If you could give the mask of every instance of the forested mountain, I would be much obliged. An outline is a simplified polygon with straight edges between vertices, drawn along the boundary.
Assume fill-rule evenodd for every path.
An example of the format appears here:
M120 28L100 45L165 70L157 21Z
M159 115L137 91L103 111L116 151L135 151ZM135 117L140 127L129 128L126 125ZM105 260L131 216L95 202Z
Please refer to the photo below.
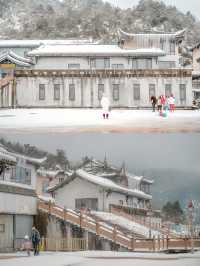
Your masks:
M104 1L100 0L11 0L0 0L0 39L7 39L11 38L20 39L50 39L54 38L58 39L69 38L88 38L99 39L103 42L107 42L116 41L116 32L119 27L128 32L148 32L153 30L169 32L187 28L187 39L189 46L200 40L200 24L190 12L184 14L175 7L170 6L166 6L163 2L151 0L141 0L137 6L125 10L115 7Z

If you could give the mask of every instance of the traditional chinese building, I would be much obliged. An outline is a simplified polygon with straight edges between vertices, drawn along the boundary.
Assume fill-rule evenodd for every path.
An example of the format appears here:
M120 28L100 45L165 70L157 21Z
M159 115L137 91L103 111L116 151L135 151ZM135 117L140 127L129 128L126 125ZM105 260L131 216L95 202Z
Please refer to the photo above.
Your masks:
M167 96L173 94L176 99L176 105L179 107L190 107L192 104L192 69L181 66L181 58L180 49L184 36L184 31L174 33L132 34L119 30L118 33L119 42L115 45L104 45L87 41L7 41L0 41L0 64L2 80L0 84L1 90L0 107L58 107L95 108L100 107L100 102L103 91L109 97L112 108L129 108L150 107L151 104L150 99L152 95L158 96L162 94Z
M71 209L77 209L86 208L99 211L109 211L111 206L112 205L128 207L147 210L151 208L151 200L152 198L150 188L154 181L145 178L132 175L126 172L125 167L118 168L108 165L107 161L102 162L92 159L87 159L80 168L76 170L66 177L63 182L61 182L56 185L49 188L48 190L55 199L57 203Z
M195 99L200 99L200 43L198 43L192 48L193 58L193 70L192 74L193 80L193 94Z
M9 251L15 248L19 248L22 240L26 234L30 236L31 228L33 224L33 217L37 212L36 183L36 170L45 159L39 159L33 158L12 152L8 151L5 147L0 146L0 251Z

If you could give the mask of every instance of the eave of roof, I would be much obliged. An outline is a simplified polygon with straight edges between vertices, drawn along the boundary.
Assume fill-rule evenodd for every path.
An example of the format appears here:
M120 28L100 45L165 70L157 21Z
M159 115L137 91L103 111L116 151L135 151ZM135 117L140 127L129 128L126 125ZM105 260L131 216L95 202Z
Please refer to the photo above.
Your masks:
M0 55L0 63L5 60L8 60L17 65L25 67L29 67L33 64L32 60L19 56L11 51L7 51L9 52L6 52Z
M176 39L177 38L184 37L184 36L186 29L181 30L176 32L170 33L161 32L149 33L129 33L125 31L121 30L123 29L118 29L118 35L122 35L120 34L131 37L140 36L148 36L152 37L157 36L166 36L171 37Z
M0 145L0 156L2 152L2 154L5 154L11 158L16 162L17 160L17 158L21 158L27 161L27 162L32 164L35 165L39 166L40 165L47 159L47 157L39 158L35 158L20 154L13 152L7 151L6 148L3 147L3 145Z
M42 46L28 53L28 56L39 56L48 56L46 57L53 56L51 57L58 56L62 57L67 56L72 56L70 57L80 56L105 56L134 57L150 56L155 57L167 55L166 54L163 50L156 48L132 49L134 50L128 49L123 49L116 45L106 45L92 44L86 45L82 44L84 45L48 45Z

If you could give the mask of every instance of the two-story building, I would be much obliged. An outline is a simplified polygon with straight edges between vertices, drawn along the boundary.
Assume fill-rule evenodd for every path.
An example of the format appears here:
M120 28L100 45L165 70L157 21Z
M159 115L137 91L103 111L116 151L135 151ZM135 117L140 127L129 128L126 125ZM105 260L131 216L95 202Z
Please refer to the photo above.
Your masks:
M200 43L198 43L192 48L193 60L193 70L192 74L193 80L193 93L194 99L200 99Z
M86 208L99 211L109 211L111 206L114 205L134 208L139 209L151 209L151 204L152 196L150 190L153 181L145 178L132 175L126 172L125 167L118 168L108 165L107 161L102 162L92 159L87 159L80 168L76 170L66 177L63 182L59 183L56 185L48 188L48 190L55 199L57 204L72 209L77 209Z
M84 41L42 41L30 49L30 43L27 51L24 46L24 53L20 52L16 49L17 41L9 41L9 46L13 42L13 48L8 49L0 55L0 61L5 83L1 87L1 106L6 107L10 106L17 107L58 107L95 108L100 107L100 103L103 92L107 94L113 108L125 108L150 107L151 103L150 99L153 94L158 97L162 94L168 96L172 94L176 97L176 105L179 107L190 107L192 104L192 69L181 66L181 56L180 51L181 44L184 38L184 31L174 33L132 34L119 30L118 33L119 40L118 44L112 45L106 45ZM14 78L6 83L5 76L9 69L8 75ZM5 40L2 44L0 40L0 47L4 46L5 50L7 45ZM27 42L23 40L23 45Z
M26 234L30 236L33 219L37 212L36 183L36 170L45 159L41 159L33 158L12 152L8 151L4 146L0 146L0 251L9 251L15 248L19 248L22 240Z

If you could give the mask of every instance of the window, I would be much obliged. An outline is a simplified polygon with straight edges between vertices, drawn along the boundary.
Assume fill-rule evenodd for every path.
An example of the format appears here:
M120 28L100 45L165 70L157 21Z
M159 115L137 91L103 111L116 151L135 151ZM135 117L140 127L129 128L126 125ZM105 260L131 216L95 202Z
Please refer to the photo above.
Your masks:
M39 84L39 100L45 100L45 84Z
M119 200L119 205L122 206L123 206L123 200Z
M146 59L146 69L152 69L152 59L150 58L148 59Z
M167 97L171 96L172 92L171 88L171 84L166 84L165 87L165 96Z
M180 84L180 99L181 103L185 103L186 99L186 85L184 84Z
M173 61L159 61L158 65L159 63L159 68L162 69L176 68L175 67L175 62Z
M112 69L124 69L124 64L112 64Z
M165 50L166 40L161 38L160 41L160 49Z
M132 62L132 68L134 69L138 69L138 63L137 59L133 59Z
M96 59L91 59L90 62L91 68L95 68L100 69L110 68L110 59L108 58L98 58Z
M150 58L146 58L148 59L133 59L132 62L132 68L135 69L152 69L152 59Z
M98 199L96 198L81 198L79 199L75 199L75 207L76 209L87 208L93 210L98 210Z
M140 99L140 84L134 84L133 87L133 96L134 100L139 101Z
M68 64L68 69L80 69L80 64Z
M60 100L60 84L54 84L54 100Z
M0 224L0 233L5 233L5 224Z
M26 168L18 166L11 168L11 181L17 182L19 183L26 184L30 185L31 183L31 169Z
M98 84L98 100L101 100L102 97L104 92L104 84Z
M150 100L153 95L154 97L156 93L155 92L155 84L149 84L149 98Z
M174 55L175 53L175 42L174 41L170 41L170 54Z
M75 84L69 84L69 100L71 101L75 101Z
M118 101L119 99L119 84L113 84L113 99L114 101Z

